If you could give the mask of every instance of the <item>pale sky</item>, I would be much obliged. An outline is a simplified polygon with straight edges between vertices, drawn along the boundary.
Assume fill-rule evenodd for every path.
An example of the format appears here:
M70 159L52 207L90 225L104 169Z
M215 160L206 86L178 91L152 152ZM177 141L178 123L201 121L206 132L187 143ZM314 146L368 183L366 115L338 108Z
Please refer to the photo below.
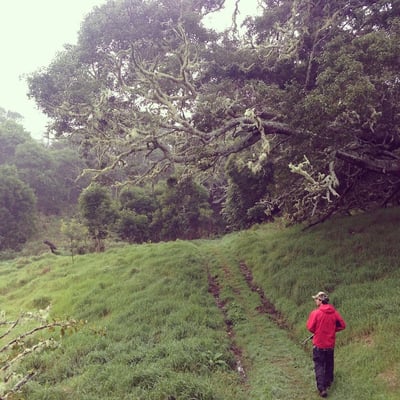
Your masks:
M34 72L40 68L48 66L55 56L57 52L62 50L64 44L76 44L78 31L84 18L95 6L99 6L107 2L107 0L0 0L0 41L1 51L0 74L0 107L11 111L20 113L24 118L21 123L34 139L41 139L45 130L47 119L36 107L34 101L27 98L27 86L21 76ZM235 0L227 0L227 10L221 13L217 26L231 26L231 6ZM241 0L242 5L239 9L242 17L255 13L257 0Z

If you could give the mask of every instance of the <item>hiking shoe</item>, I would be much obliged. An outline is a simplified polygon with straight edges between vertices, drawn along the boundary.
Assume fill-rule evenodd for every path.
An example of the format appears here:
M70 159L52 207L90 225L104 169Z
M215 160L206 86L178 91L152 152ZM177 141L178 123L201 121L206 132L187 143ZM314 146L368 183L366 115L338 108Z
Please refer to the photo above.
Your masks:
M320 390L320 397L326 398L327 396L328 395L326 390L322 390L321 392Z

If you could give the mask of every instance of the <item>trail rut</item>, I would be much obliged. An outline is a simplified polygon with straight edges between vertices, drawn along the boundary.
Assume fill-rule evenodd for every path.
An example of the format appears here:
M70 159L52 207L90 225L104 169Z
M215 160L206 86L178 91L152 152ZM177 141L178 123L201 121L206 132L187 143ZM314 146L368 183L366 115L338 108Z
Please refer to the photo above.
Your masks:
M248 392L250 400L285 399L310 400L315 397L311 361L299 344L291 340L290 324L269 299L261 286L254 281L251 269L244 260L227 259L222 251L214 248L210 253L211 258L208 270L208 282L209 290L222 314L224 319L227 335L231 343L230 348L236 362L236 368L243 384Z

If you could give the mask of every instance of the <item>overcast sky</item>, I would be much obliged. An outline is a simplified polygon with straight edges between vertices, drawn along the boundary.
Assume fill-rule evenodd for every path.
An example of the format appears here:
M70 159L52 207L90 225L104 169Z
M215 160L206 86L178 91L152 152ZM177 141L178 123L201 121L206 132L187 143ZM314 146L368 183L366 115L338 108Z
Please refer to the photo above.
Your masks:
M62 50L64 44L75 44L80 25L86 15L91 11L94 6L104 4L108 0L0 0L0 36L1 52L0 75L0 107L19 113L25 118L22 122L26 130L35 138L42 139L47 121L45 117L36 107L34 101L27 98L27 85L21 77L48 65L53 59L58 51ZM243 17L254 12L257 0L241 0L242 5L240 10ZM231 11L224 11L217 26L230 25ZM234 0L227 0L227 5L232 4Z

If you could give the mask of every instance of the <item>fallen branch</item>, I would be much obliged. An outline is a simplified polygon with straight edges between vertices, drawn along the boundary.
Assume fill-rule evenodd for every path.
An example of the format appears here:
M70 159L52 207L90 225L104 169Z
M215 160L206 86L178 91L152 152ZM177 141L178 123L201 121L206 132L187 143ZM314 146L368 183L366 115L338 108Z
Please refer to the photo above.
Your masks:
M20 391L22 387L34 377L38 371L33 370L26 373L21 373L19 369L22 360L30 355L44 350L57 348L59 342L52 337L35 339L35 335L46 330L51 332L59 328L61 338L69 330L76 331L84 322L71 319L67 320L49 322L43 318L43 309L36 312L27 312L22 314L14 321L9 322L5 318L4 312L1 316L0 326L11 326L5 332L0 335L0 340L3 341L10 337L18 326L20 328L23 322L31 321L36 321L38 325L14 336L1 346L0 351L1 358L0 365L0 400L6 400L13 397L11 396ZM30 343L28 347L26 342Z

